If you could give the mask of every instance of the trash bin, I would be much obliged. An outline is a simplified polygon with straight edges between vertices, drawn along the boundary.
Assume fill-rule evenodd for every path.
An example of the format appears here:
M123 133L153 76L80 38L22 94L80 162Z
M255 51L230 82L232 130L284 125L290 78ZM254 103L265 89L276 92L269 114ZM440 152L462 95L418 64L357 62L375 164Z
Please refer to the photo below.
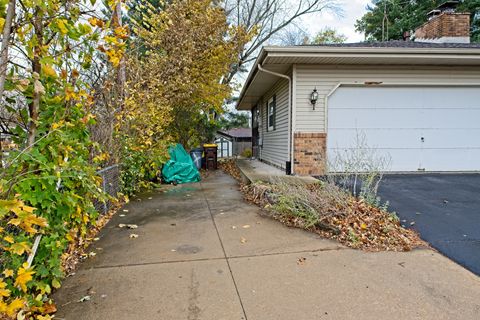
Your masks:
M203 148L195 148L190 151L190 155L197 169L200 169L202 166L202 162Z
M205 144L204 143L203 148L205 155L205 169L208 170L216 170L217 168L217 148L218 148L216 144Z

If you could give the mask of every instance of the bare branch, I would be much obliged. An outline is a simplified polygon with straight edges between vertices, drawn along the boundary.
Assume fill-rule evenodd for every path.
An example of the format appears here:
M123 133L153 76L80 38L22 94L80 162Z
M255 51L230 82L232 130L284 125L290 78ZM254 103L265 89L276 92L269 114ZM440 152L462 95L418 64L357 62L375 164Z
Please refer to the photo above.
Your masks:
M255 59L260 48L282 30L297 21L302 17L307 15L321 12L327 10L339 14L341 13L337 0L300 0L296 1L282 0L263 0L241 1L225 1L225 10L229 15L229 20L231 24L244 27L248 32L256 29L257 33L250 43L243 50L239 56L238 62L232 65L228 73L224 78L224 82L230 83L234 77L242 68L242 66Z

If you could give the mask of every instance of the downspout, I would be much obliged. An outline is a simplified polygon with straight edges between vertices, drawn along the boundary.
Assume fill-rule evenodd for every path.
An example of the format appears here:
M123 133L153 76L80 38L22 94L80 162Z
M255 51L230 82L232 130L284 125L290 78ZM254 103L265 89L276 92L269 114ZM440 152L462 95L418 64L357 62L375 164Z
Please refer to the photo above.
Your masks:
M288 106L289 110L288 115L288 130L289 128L287 144L288 143L289 160L291 165L291 174L293 174L293 165L294 165L291 139L292 125L292 80L289 76L271 71L263 68L261 64L258 64L258 69L263 72L266 73L279 77L283 78L288 80Z

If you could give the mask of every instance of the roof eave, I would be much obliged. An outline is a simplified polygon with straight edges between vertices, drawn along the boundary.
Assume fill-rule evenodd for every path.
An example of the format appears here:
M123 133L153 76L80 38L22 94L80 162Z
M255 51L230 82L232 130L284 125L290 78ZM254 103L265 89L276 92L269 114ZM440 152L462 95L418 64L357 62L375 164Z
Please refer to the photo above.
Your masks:
M293 46L289 47L269 46L263 47L250 72L240 94L236 107L237 110L248 110L248 108L242 106L245 95L250 85L259 71L258 66L270 57L300 58L305 57L314 57L363 58L389 58L393 59L404 60L407 65L414 59L425 58L423 59L434 58L447 58L453 61L467 61L471 59L476 61L480 60L480 49L471 48L402 48L380 47L323 47ZM452 65L456 65L455 63L445 64L445 66ZM294 64L292 61L289 65Z

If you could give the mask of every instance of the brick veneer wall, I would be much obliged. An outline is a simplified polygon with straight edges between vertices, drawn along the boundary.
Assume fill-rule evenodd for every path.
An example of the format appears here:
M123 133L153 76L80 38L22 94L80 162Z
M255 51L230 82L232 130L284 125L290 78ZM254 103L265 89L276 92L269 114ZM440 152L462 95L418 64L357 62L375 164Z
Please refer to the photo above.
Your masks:
M433 18L415 30L415 35L416 39L435 39L445 37L470 37L470 13L457 13L445 12Z
M303 176L314 175L320 175L325 173L326 157L326 133L294 133L294 168L295 174Z

